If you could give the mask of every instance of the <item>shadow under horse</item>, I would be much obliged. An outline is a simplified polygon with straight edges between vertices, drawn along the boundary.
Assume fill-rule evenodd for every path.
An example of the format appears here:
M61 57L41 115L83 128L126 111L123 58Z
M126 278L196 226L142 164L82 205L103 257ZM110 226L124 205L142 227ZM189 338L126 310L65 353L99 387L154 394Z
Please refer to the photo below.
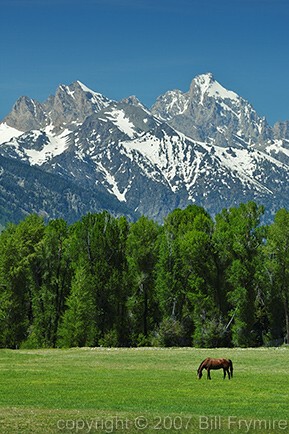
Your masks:
M205 368L207 371L207 379L211 380L210 371L213 370L223 369L224 375L224 380L226 376L227 373L229 379L233 377L233 364L231 360L230 359L218 358L206 358L206 359L202 361L197 371L198 378L201 379L202 375L202 372Z

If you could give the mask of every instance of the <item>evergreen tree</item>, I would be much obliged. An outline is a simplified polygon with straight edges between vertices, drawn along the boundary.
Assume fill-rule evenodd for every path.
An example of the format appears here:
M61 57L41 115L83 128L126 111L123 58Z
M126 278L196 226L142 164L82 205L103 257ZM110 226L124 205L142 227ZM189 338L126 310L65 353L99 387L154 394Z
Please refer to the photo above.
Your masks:
M42 239L44 234L44 224L43 219L35 215L31 215L17 225L10 225L1 233L0 242L0 347L18 348L27 337L30 325L33 319L32 312L30 269L31 264L35 259L35 252L39 243Z
M93 280L90 274L84 266L79 266L76 270L72 283L72 287L71 292L67 300L67 309L64 314L62 323L59 329L59 345L67 347L86 346L91 346L95 344L96 336L95 338L97 326L95 323L95 301L93 297Z

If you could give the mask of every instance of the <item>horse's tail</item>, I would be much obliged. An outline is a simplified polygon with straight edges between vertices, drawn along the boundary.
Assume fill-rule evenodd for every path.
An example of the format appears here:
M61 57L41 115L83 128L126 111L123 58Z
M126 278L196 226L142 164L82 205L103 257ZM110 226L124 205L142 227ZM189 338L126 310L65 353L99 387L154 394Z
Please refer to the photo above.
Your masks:
M231 359L227 359L229 360L229 366L231 377L232 379L233 375L233 364Z

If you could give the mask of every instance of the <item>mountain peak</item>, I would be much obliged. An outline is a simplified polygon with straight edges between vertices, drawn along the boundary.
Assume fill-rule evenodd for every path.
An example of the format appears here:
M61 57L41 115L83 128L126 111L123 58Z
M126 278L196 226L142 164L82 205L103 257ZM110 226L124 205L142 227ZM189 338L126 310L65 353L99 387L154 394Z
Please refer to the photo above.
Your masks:
M213 74L210 72L206 73L200 74L195 77L193 81L197 82L201 85L208 86L213 82L215 81Z
M215 80L212 73L208 73L202 74L194 78L191 84L190 91L190 95L196 95L196 90L200 97L200 102L202 103L205 95L216 98L221 99L226 99L235 100L235 101L239 99L239 96L235 92L225 89L220 83Z
M3 122L7 123L9 126L21 131L26 131L32 129L36 129L40 128L44 126L46 121L46 116L44 112L41 104L37 101L33 99L26 96L21 96L15 103L12 109L11 113L6 116Z
M81 82L81 81L78 80L74 82L73 85L76 86L80 87L84 92L87 92L92 94L96 94L97 93L86 86L86 85Z
M80 90L86 93L90 93L94 94L95 92L90 89L85 85L81 82L77 80L68 85L64 84L60 84L58 87L56 92L59 91L63 91L67 93L72 95L73 91L74 93L76 89L78 91Z
M128 97L121 100L120 103L124 103L129 105L131 106L138 107L142 109L147 112L148 110L142 103L135 95L132 95Z
M135 95L132 95L128 97L121 100L121 102L122 102L132 105L138 106L142 105L140 101Z
M98 99L105 100L109 100L101 94L97 92L96 92L89 88L79 80L77 80L68 85L60 84L58 88L57 89L56 94L61 93L63 92L69 96L74 99L78 95L86 94L84 98L93 99Z

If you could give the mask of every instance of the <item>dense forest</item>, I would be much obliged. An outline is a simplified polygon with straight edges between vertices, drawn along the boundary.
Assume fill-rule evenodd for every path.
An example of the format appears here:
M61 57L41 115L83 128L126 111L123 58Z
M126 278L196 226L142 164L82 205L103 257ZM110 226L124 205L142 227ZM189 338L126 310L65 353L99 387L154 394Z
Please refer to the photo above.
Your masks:
M277 344L287 342L289 331L288 307L289 291L289 211L280 208L270 225L261 224L265 208L252 202L225 210L213 218L202 208L191 204L185 210L177 209L169 214L162 226L143 216L133 223L122 217L116 218L106 212L85 215L80 221L70 225L60 218L46 222L40 216L30 215L19 223L7 225L0 235L0 347L18 348L89 346L192 346L203 347L236 346L244 347Z

